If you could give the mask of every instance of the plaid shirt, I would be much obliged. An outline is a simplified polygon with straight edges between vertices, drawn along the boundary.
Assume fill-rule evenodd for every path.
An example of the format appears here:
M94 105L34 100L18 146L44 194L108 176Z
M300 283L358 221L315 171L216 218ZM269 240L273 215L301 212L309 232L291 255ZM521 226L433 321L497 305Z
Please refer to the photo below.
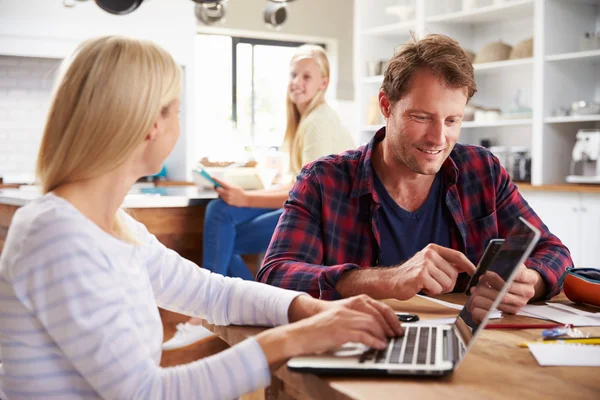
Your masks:
M257 279L262 282L281 287L305 292L322 299L340 298L335 290L336 284L343 272L358 268L368 268L378 264L380 241L377 218L380 201L373 184L371 158L373 146L386 136L383 127L368 144L340 155L327 156L305 166L296 181L274 234ZM552 234L523 198L498 159L483 147L457 144L442 166L443 189L446 193L445 201L452 217L451 228L451 247L464 253L472 263L477 263L490 239L506 236L519 214L542 231L541 238L525 264L540 273L547 285L546 299L560 293L559 278L568 266L573 264L568 249ZM464 290L469 277L463 272L457 280L455 291Z

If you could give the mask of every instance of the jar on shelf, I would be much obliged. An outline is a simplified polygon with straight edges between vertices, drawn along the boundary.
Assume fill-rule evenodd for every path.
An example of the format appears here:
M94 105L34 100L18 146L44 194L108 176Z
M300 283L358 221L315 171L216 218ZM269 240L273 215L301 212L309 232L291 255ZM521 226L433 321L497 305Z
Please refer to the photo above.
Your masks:
M531 182L531 159L530 150L525 147L511 147L510 149L509 158L510 174L513 181L520 182Z

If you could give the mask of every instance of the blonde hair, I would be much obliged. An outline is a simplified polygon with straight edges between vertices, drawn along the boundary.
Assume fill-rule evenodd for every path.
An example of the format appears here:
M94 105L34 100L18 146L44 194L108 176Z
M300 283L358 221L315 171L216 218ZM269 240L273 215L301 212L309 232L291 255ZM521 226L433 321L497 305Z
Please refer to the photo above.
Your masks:
M123 164L149 132L159 112L166 113L170 104L179 97L181 88L181 70L169 53L152 42L116 36L108 36L88 40L81 44L70 58L66 60L54 91L38 155L36 173L44 194L64 184L100 176ZM136 242L116 213L115 219L115 233L126 241Z
M306 117L317 107L326 101L324 98L327 87L317 92L302 115L300 113L297 107L292 101L289 91L286 97L287 125L283 143L288 150L290 155L290 167L292 171L299 171L302 167L302 151L304 138L297 134L300 126ZM301 45L295 52L291 60L290 65L303 59L313 59L318 66L321 74L323 78L330 79L330 65L325 51L321 46L315 45Z

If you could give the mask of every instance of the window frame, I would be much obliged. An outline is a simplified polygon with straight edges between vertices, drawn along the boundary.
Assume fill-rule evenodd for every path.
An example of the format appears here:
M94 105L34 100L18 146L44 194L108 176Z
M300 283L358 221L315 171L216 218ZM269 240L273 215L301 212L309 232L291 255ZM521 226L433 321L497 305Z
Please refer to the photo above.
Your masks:
M251 44L252 48L252 58L251 85L252 91L251 95L252 103L252 113L251 117L252 131L252 139L254 139L255 111L255 92L254 81L255 77L254 64L254 54L256 45L286 47L298 47L305 44L314 44L323 47L327 52L327 44L322 42L285 40L253 38L236 36L224 35L231 37L232 67L232 91L231 95L232 103L232 113L231 118L236 127L238 122L237 103L237 74L238 70L237 65L237 43Z

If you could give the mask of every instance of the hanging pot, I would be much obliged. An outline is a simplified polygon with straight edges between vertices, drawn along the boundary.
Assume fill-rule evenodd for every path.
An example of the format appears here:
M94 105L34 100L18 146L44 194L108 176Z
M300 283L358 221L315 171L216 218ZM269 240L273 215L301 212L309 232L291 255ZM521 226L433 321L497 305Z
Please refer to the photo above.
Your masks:
M138 8L144 0L95 0L96 4L105 11L106 11L112 14L121 15L129 14Z

